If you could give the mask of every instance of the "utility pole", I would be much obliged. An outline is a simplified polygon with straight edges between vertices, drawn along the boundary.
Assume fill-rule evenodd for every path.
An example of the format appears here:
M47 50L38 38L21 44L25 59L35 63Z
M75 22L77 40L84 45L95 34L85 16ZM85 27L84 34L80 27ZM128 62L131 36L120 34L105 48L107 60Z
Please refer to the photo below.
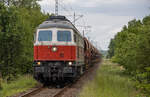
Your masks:
M81 17L82 19L83 15L76 15L75 11L73 14L74 15L64 15L70 17L74 20L70 21L75 25L76 25L76 21L78 21Z
M76 15L74 11L73 20L73 24L76 25L76 21L83 17L83 15ZM77 17L77 18L76 19L76 17Z
M55 15L58 16L58 0L55 0Z
M76 15L74 11L74 15L73 20L75 26L75 23Z

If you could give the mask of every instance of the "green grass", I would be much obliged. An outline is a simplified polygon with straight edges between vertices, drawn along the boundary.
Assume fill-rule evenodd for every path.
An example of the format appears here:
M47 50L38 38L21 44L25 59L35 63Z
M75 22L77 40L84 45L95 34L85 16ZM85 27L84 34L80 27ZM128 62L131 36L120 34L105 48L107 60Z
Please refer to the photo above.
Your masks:
M83 89L80 94L80 97L134 97L136 96L138 92L135 89L133 84L135 83L133 82L132 82L129 76L123 74L123 68L122 68L116 64L111 63L109 60L104 60L103 64L101 64L100 68L97 73L96 77L92 82L88 82L83 88Z
M4 97L11 96L18 93L25 91L28 89L29 89L37 85L37 82L31 77L33 76L27 75L23 76L21 76L17 79L15 80L17 81L13 81L9 83L8 83L4 81L2 83L2 89L0 91L0 97Z

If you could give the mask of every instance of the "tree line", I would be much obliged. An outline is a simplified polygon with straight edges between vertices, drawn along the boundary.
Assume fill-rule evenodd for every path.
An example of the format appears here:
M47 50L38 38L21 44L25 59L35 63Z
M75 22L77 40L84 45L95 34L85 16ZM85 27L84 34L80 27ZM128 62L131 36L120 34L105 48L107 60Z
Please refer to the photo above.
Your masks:
M138 88L148 97L150 96L150 15L145 17L144 16L143 20L137 20L135 19L129 22L128 21L128 25L124 26L121 32L120 32L116 35L114 39L111 40L109 47L108 55L107 57L112 59L113 62L116 62L123 66L125 70L125 73L131 75L136 83L137 88Z
M48 18L49 15L47 14L42 13L41 10L40 5L36 2L40 0L0 0L0 72L4 78L8 79L6 80L11 80L11 79L19 74L23 74L32 72L33 56L33 39L35 30L38 25Z

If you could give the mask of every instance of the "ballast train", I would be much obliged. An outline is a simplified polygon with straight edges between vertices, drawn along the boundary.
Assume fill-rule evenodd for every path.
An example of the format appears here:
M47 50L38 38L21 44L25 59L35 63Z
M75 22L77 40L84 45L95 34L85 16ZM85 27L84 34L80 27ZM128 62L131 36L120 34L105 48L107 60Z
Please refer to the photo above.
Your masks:
M51 16L50 18L45 21L38 27L36 32L34 36L34 66L33 64L34 77L35 79L44 84L48 82L65 81L63 80L73 79L78 77L81 75L89 68L93 65L92 62L96 62L97 59L100 59L101 55L99 51L89 42L87 38L83 37L73 24L64 16Z

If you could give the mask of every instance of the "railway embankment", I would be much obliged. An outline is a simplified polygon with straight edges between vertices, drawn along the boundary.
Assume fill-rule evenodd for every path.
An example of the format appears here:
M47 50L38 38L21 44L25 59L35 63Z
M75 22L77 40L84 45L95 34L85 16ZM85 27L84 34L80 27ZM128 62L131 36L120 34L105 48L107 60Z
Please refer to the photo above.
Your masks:
M94 80L86 84L83 88L83 89L80 94L80 97L144 97L135 89L134 84L136 84L132 80L130 76L124 74L124 69L120 66L111 62L108 60L104 60L97 72L96 76Z

